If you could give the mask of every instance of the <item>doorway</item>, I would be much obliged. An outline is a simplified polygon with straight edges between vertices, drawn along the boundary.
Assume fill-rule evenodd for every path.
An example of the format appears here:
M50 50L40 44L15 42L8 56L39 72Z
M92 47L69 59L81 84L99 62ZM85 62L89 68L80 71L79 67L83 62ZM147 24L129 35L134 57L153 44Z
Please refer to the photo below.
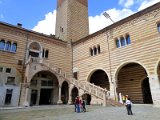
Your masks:
M153 104L151 93L149 83L149 78L145 78L142 83L142 88L143 100L144 104Z
M51 103L51 98L53 89L41 89L40 92L40 100L39 105L50 105Z

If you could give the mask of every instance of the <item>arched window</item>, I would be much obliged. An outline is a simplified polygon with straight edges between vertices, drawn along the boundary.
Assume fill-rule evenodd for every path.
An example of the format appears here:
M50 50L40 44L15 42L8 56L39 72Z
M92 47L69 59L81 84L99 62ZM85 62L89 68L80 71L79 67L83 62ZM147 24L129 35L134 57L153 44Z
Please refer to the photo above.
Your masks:
M45 58L48 58L49 51L47 49L45 52Z
M98 53L99 54L101 52L100 47L100 45L97 45Z
M94 55L97 55L97 49L98 48L94 47Z
M5 50L8 51L12 50L11 49L11 42L7 41L9 42L6 42Z
M16 52L17 48L17 43L13 43L11 48L11 52Z
M126 35L126 43L129 44L131 43L130 38L130 36L128 35Z
M34 42L30 44L29 49L29 57L31 55L33 57L39 57L40 52L41 48L39 44L36 42Z
M115 42L116 40L116 46L118 49L121 45L120 44L120 40L116 38Z
M93 56L93 50L94 49L90 48L90 55Z
M5 41L3 40L1 40L0 43L0 50L4 50L5 45Z
M125 40L124 37L122 37L120 38L121 44L121 46L125 46L126 42L125 44Z
M160 32L160 22L158 25L157 23L157 27L159 34Z

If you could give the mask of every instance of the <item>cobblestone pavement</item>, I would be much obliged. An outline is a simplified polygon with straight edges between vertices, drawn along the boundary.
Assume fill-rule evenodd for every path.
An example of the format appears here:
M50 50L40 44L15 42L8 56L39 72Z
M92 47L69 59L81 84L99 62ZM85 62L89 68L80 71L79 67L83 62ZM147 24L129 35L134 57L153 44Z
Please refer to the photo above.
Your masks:
M127 115L126 108L124 107L117 107L109 106L105 107L99 106L92 106L92 105L85 107L87 108L87 112L83 113L75 113L74 110L74 106L72 105L55 105L51 106L41 106L25 108L9 109L4 109L6 108L0 109L0 120L160 120L160 108L154 107L151 105L133 105L132 109L133 113L133 115Z

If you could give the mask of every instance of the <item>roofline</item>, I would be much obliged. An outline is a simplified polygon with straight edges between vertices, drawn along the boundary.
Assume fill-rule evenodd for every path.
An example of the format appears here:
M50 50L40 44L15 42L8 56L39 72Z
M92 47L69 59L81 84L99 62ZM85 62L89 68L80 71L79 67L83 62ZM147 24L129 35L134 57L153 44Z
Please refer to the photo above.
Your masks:
M127 22L132 20L143 15L148 13L152 11L160 8L160 2L159 2L155 4L140 11L125 18L110 25L100 30L85 37L77 41L73 42L73 45L75 45L79 43L83 42L89 39L105 32L108 30L112 29Z
M27 29L26 29L22 27L17 26L4 22L0 21L0 24L10 27L20 30L21 30L25 32L31 33L45 37L50 38L56 40L60 42L65 42L66 44L66 41L63 41L55 37L55 35L48 35L31 30Z

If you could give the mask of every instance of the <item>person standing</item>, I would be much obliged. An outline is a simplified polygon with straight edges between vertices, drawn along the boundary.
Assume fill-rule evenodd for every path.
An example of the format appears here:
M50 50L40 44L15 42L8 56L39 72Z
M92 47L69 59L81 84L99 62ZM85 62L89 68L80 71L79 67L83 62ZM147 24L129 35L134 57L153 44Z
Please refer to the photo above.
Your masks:
M129 97L126 101L126 106L128 115L133 115L131 107L132 107L132 103Z
M77 96L76 101L76 112L79 113L80 113L80 100L79 96Z
M85 101L84 99L82 102L82 111L85 112L86 112Z

